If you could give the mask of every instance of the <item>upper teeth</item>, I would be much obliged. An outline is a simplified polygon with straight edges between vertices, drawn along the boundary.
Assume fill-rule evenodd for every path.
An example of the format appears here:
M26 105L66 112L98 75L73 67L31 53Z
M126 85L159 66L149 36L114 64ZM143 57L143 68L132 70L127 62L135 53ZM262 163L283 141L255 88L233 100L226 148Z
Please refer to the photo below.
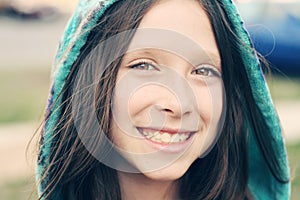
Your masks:
M182 142L188 139L190 135L190 133L182 133L170 134L166 132L156 131L142 130L141 132L146 138L156 142L169 143L175 143Z

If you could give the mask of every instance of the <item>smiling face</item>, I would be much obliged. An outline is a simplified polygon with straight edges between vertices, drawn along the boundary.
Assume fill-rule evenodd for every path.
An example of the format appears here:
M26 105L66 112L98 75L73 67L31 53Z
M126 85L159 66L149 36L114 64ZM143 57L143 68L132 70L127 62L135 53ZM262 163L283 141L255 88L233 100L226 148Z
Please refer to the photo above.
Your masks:
M146 176L152 179L165 180L175 180L181 177L198 157L203 155L212 147L218 136L221 123L223 104L223 88L221 76L221 63L219 53L208 17L203 9L197 1L163 0L155 4L144 17L126 53L123 58L118 72L112 108L113 116L111 123L111 139L120 153L129 163Z

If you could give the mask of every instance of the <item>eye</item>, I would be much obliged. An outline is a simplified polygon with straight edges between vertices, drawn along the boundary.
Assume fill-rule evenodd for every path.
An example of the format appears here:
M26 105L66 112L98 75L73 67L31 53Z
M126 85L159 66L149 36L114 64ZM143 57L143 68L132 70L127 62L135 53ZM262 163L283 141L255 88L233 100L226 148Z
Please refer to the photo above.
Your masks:
M130 68L134 69L145 70L158 70L154 64L147 62L143 61L138 63L137 63L130 66Z
M194 70L193 69L192 74L197 75L204 77L221 77L221 73L214 67L209 65L202 65L200 66Z

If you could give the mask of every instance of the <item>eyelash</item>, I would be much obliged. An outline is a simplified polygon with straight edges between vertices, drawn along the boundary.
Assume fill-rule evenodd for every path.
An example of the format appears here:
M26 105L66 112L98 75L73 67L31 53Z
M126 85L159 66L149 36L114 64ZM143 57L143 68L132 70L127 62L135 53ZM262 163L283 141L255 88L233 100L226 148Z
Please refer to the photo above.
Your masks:
M192 74L199 75L206 77L210 77L213 76L217 77L221 77L221 73L217 70L212 67L211 67L208 65L204 65L204 66L196 68L196 69L192 71ZM159 70L155 65L147 61L142 61L135 64L128 66L132 69L149 70L149 71L156 70L160 71ZM197 74L198 71L202 71L204 70L207 72L204 74ZM153 69L149 69L150 66ZM147 69L144 68L147 67Z
M212 76L221 77L221 76L220 72L212 67L205 65L205 66L197 68L192 72L192 74L199 75L201 75L205 77L210 77ZM203 73L203 71L204 69L206 73L204 74L198 74L196 73L199 71L202 73Z
M133 69L147 70L151 71L149 70L158 70L156 66L154 64L144 61L137 63L130 66L129 67ZM143 68L145 67L148 67L147 69ZM153 67L151 68L153 69L149 69L149 67Z

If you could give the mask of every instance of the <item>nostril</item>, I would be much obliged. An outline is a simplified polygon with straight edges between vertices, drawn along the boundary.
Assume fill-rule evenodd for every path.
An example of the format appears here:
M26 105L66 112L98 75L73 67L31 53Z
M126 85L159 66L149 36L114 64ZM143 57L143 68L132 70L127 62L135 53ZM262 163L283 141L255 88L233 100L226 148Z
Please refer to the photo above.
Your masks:
M174 113L173 112L171 109L165 108L161 110L165 111L164 112Z

